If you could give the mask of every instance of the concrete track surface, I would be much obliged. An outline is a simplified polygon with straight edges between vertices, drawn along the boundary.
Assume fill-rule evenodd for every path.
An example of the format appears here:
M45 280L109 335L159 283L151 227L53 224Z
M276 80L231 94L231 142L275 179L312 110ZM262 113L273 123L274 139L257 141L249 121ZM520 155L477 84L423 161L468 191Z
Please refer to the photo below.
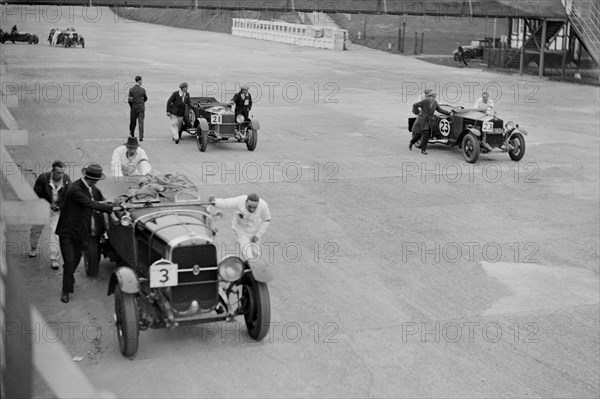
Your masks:
M155 168L164 173L183 172L200 186L203 197L257 193L269 202L274 221L264 238L266 256L272 256L275 279L271 284L272 332L263 342L249 342L243 322L141 331L139 353L131 361L120 356L113 325L113 298L106 296L108 277L116 265L103 261L98 278L85 277L82 265L77 271L75 293L68 306L59 302L61 271L53 272L43 254L32 260L26 256L28 228L17 229L11 240L21 250L11 254L25 275L32 298L50 324L38 327L37 339L60 340L72 355L85 358L79 363L94 384L112 390L119 397L599 397L599 237L599 88L487 72L483 70L446 68L410 58L370 50L338 52L297 47L224 35L117 20L108 9L63 8L60 21L40 7L36 14L4 13L2 27L38 32L40 45L6 43L0 47L7 67L2 82L6 104L31 139L28 147L11 147L12 155L25 169L36 170L58 158L69 163L73 178L80 178L80 168L93 161L108 166L112 150L127 139L129 112L125 87L140 73L149 96L144 146ZM485 84L497 101L498 116L516 121L528 130L526 156L517 164L501 153L483 155L473 167L463 162L461 151L434 144L426 157L408 147L407 118L422 86L433 87L439 85L441 100L468 106ZM171 140L164 102L183 80L189 82L192 96L216 90L219 101L231 99L236 83L252 82L256 102L252 113L262 124L257 150L249 153L243 145L212 145L202 154L189 135L176 146ZM86 48L53 48L45 41L50 28L73 26L86 38ZM226 212L218 236L221 252L231 247L230 212ZM42 382L37 381L36 397L51 396Z

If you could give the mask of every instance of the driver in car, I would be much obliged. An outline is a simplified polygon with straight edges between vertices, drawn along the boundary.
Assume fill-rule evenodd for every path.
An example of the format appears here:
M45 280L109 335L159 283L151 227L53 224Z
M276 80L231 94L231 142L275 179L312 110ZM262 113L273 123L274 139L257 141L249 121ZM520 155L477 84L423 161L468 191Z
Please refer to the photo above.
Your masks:
M268 205L266 201L258 197L255 193L249 195L245 195L224 199L212 197L208 200L219 208L228 208L235 209L235 215L232 224L232 228L237 236L237 241L240 247L243 259L253 260L260 258L260 238L266 231L270 223L271 217Z
M472 107L475 109L486 112L491 109L492 111L494 107L494 101L489 98L489 92L482 92L482 97L478 98ZM482 145L489 150L492 150L492 147L486 142L486 138L487 134L486 132L482 132Z
M135 137L128 137L127 142L114 150L111 163L111 172L114 177L119 177L137 175L146 175L151 172L152 168L148 160L148 157L143 149L139 147L138 139Z

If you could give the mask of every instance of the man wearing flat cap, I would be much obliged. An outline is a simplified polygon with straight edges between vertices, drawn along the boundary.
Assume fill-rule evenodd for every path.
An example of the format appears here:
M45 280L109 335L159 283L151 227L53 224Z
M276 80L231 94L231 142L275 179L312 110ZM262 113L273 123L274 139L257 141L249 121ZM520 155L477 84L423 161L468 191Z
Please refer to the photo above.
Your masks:
M139 126L139 140L143 142L144 134L145 102L148 100L145 89L142 86L142 76L136 76L135 79L136 84L129 90L128 100L130 107L130 136L135 138L136 121Z
M116 148L112 154L111 167L111 172L114 177L119 177L137 175L145 175L151 172L152 168L148 160L148 157L146 153L139 145L137 138L133 137L129 137L126 143Z
M192 105L188 91L188 83L181 83L179 86L179 90L172 93L167 102L166 107L167 116L170 118L171 126L172 138L175 143L178 144L181 137L181 132L186 105L192 109Z
M87 247L93 229L100 228L102 221L99 212L109 213L116 209L121 209L120 205L113 208L113 204L101 202L105 199L99 189L95 187L97 182L105 178L101 166L97 164L91 164L82 169L82 177L70 185L66 193L55 233L59 236L60 249L63 259L63 277L61 301L65 303L69 303L69 294L74 292L74 273L81 259L83 252Z
M249 113L252 107L252 98L248 90L248 85L243 85L238 93L235 94L230 101L233 105L233 109L236 120L238 115L243 115L245 120L249 120Z
M426 155L427 146L430 134L430 130L433 126L435 121L434 112L437 111L443 114L451 115L451 112L446 111L440 107L436 100L437 92L432 91L427 94L427 99L422 100L414 104L412 111L417 117L417 118L413 125L412 129L413 137L409 144L409 150L412 150L412 146L421 138L421 153Z

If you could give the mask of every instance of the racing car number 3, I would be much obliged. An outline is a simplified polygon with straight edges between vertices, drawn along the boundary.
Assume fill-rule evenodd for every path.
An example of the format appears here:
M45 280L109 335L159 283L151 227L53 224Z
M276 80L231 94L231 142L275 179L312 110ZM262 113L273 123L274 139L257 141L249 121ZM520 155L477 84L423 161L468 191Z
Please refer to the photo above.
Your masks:
M174 286L178 285L178 264L158 264L150 266L150 287L153 288L163 287Z

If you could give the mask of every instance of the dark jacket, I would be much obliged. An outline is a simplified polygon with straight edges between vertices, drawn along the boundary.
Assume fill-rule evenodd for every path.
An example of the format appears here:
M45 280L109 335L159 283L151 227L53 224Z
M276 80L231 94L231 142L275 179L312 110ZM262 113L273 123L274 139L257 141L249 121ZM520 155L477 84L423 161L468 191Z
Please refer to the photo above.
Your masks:
M428 99L426 99L419 102L413 104L412 112L417 115L417 119L413 125L412 132L415 133L420 133L434 125L435 120L434 113L437 109L437 111L443 114L450 115L451 113L440 108L437 101L430 102Z
M52 189L49 184L51 179L52 172L46 172L39 175L35 182L34 187L34 191L38 197L45 200L52 205ZM63 187L58 191L58 206L61 207L64 202L65 194L67 190L69 185L72 183L69 175L65 173L62 178Z
M112 212L112 206L109 204L100 203L104 198L100 190L92 186L93 200L88 190L81 178L71 184L66 193L64 202L55 232L57 235L82 240L88 239L91 234L91 218L94 213L94 210L107 213ZM100 228L102 219L95 216L95 224Z
M135 84L129 91L129 102L130 106L135 108L145 110L145 102L148 100L145 89L139 84Z
M240 91L233 96L234 97L230 100L235 103L235 113L236 115L241 113L244 111L250 111L252 107L252 98L250 94L251 93L247 93L245 99L242 99Z
M175 116L183 117L185 113L185 104L192 108L192 104L191 102L189 93L185 92L183 100L179 94L179 90L174 92L169 98L166 105L166 112L167 112Z

